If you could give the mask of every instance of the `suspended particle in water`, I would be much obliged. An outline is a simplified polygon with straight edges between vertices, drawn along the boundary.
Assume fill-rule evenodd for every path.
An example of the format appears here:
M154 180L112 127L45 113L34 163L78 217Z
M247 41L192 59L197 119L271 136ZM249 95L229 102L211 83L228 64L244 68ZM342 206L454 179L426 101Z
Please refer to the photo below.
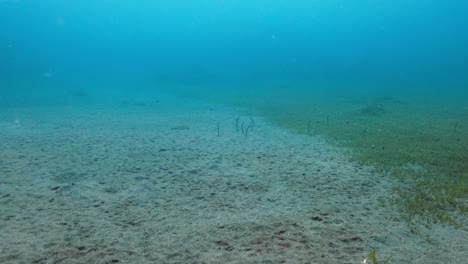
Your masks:
M53 75L51 71L48 71L44 73L43 76L45 78L51 78Z
M62 17L58 17L56 20L56 24L58 27L62 27L65 26L65 22L66 23L64 19Z

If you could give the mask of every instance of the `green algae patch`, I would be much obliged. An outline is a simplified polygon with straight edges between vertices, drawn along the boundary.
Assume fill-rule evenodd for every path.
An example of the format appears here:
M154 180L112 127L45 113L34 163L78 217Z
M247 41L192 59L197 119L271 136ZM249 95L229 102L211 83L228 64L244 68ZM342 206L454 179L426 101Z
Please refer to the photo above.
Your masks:
M391 202L402 207L404 219L410 221L417 220L447 223L459 228L462 223L457 220L465 216L467 211L468 191L468 124L468 115L459 108L436 105L418 105L418 102L392 100L382 103L380 98L365 102L349 102L335 103L333 108L318 102L309 107L300 103L292 104L283 107L279 106L269 113L265 110L264 114L270 117L272 121L279 125L284 126L298 133L327 136L333 144L351 149L353 160L378 166L406 183L406 189L399 191L399 198Z

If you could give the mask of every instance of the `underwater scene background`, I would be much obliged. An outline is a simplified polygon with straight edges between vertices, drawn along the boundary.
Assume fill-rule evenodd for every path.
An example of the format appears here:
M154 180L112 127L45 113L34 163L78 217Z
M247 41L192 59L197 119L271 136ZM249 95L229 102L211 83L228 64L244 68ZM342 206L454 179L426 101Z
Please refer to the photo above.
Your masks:
M408 0L355 0L270 0L130 1L0 0L0 228L0 263L360 263L374 248L380 259L392 255L391 263L459 263L468 258L467 223L468 171L468 1Z

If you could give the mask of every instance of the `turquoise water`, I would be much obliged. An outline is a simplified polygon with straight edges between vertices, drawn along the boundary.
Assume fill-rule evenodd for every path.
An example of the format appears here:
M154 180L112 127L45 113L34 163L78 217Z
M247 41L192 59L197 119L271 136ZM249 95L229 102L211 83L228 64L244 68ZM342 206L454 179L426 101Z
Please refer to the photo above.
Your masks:
M419 94L443 90L447 94L466 95L468 50L468 22L464 12L468 7L464 1L313 1L134 1L82 1L74 3L58 1L1 1L0 18L1 33L0 62L2 95L23 92L42 94L60 92L64 89L88 89L92 92L113 90L116 83L133 91L139 87L153 88L170 84L178 84L197 87L215 83L220 90L228 83L237 83L237 90L251 83L259 83L298 86L327 91L326 87L334 86L334 93L414 93Z
M79 0L0 0L0 263L361 263L371 250L376 249L380 260L391 254L393 263L461 263L468 251L466 210L468 195L468 1L451 0L363 0L349 1L327 0Z

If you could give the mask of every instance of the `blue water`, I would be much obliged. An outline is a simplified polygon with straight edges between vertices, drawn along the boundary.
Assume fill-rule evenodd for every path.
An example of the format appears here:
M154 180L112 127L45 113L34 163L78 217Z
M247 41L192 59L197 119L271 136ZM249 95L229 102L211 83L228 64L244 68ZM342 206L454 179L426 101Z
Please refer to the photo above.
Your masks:
M466 205L468 165L468 0L63 0L0 0L0 263L360 263L372 249L378 249L379 259L392 254L392 263L453 263L468 258Z
M90 1L27 1L1 0L0 8L0 94L34 93L39 94L54 93L67 89L112 90L118 86L133 91L142 87L153 89L170 84L197 87L216 84L216 89L234 89L228 83L238 83L237 90L250 83L301 85L307 89L330 90L326 87L335 87L334 91L365 94L372 93L423 93L466 94L468 81L468 31L467 2L454 0L442 1L415 0L377 1L366 0L354 1L321 0L223 1L208 0L200 1Z

